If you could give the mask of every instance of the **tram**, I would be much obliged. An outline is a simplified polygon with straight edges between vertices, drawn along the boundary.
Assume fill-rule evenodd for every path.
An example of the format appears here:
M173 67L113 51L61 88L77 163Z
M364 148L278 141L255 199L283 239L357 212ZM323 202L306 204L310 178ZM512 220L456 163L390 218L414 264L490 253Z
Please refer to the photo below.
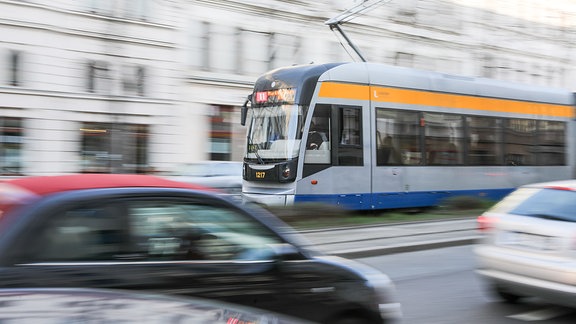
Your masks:
M243 171L243 195L245 199L265 205L287 205L304 202L333 204L349 210L391 209L434 206L451 197L464 195L496 200L522 184L574 177L575 154L574 146L575 96L571 91L481 78L466 77L366 62L295 65L273 70L259 77L242 111L242 125L247 125L247 137Z

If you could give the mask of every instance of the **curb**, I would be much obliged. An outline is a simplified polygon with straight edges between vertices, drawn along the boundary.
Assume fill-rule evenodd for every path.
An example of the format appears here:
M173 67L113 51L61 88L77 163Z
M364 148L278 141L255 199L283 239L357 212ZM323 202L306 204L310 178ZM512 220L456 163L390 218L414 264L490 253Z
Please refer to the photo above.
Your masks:
M460 217L441 219L422 220L414 221L398 222L380 223L361 225L357 225L341 226L320 228L310 229L300 229L292 225L289 225L294 229L300 233L307 234L307 233L324 232L345 230L354 229L370 228L379 227L386 227L407 225L416 224L434 223L447 222L467 220L475 220L476 216L471 217Z
M350 259L380 256L398 253L422 251L432 249L457 246L476 244L481 237L482 236L469 236L455 239L442 240L426 241L415 243L398 245L384 246L365 248L331 251L325 251L324 253Z

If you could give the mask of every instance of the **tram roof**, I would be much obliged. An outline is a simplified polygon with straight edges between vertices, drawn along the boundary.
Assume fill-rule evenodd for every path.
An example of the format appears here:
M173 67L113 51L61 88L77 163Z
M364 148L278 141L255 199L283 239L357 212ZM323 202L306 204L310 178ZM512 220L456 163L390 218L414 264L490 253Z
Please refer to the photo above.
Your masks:
M556 88L504 81L486 78L472 77L445 74L436 72L382 64L361 62L355 62L336 65L331 67L319 77L317 81L326 81L347 83L364 84L431 91L488 97L552 103L566 105L575 105L575 95L567 89Z
M297 88L301 90L296 93L295 102L300 103L310 102L310 98L312 97L316 83L321 75L327 71L343 63L331 63L329 64L318 64L296 65L287 67L283 67L272 70L264 74L258 78L255 84L254 89L255 92L264 91L272 89L285 88Z

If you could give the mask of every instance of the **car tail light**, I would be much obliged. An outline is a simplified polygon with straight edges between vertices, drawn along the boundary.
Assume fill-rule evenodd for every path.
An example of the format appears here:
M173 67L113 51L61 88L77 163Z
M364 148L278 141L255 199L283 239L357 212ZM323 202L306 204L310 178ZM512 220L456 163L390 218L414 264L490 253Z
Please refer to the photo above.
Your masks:
M483 232L487 232L491 230L494 226L495 220L495 218L484 215L480 215L477 219L477 227L479 231Z
M570 191L574 191L573 189L569 187L559 186L546 186L548 187L544 187L548 189L559 190Z

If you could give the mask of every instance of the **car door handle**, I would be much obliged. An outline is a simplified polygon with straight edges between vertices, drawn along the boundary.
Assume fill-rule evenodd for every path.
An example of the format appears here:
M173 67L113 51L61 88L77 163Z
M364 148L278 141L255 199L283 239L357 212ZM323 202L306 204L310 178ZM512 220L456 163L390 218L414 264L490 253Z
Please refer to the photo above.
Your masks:
M127 260L125 261L134 260L143 260L147 258L147 256L146 254L138 253L130 253L128 254L118 254L114 255L114 259L117 260Z

